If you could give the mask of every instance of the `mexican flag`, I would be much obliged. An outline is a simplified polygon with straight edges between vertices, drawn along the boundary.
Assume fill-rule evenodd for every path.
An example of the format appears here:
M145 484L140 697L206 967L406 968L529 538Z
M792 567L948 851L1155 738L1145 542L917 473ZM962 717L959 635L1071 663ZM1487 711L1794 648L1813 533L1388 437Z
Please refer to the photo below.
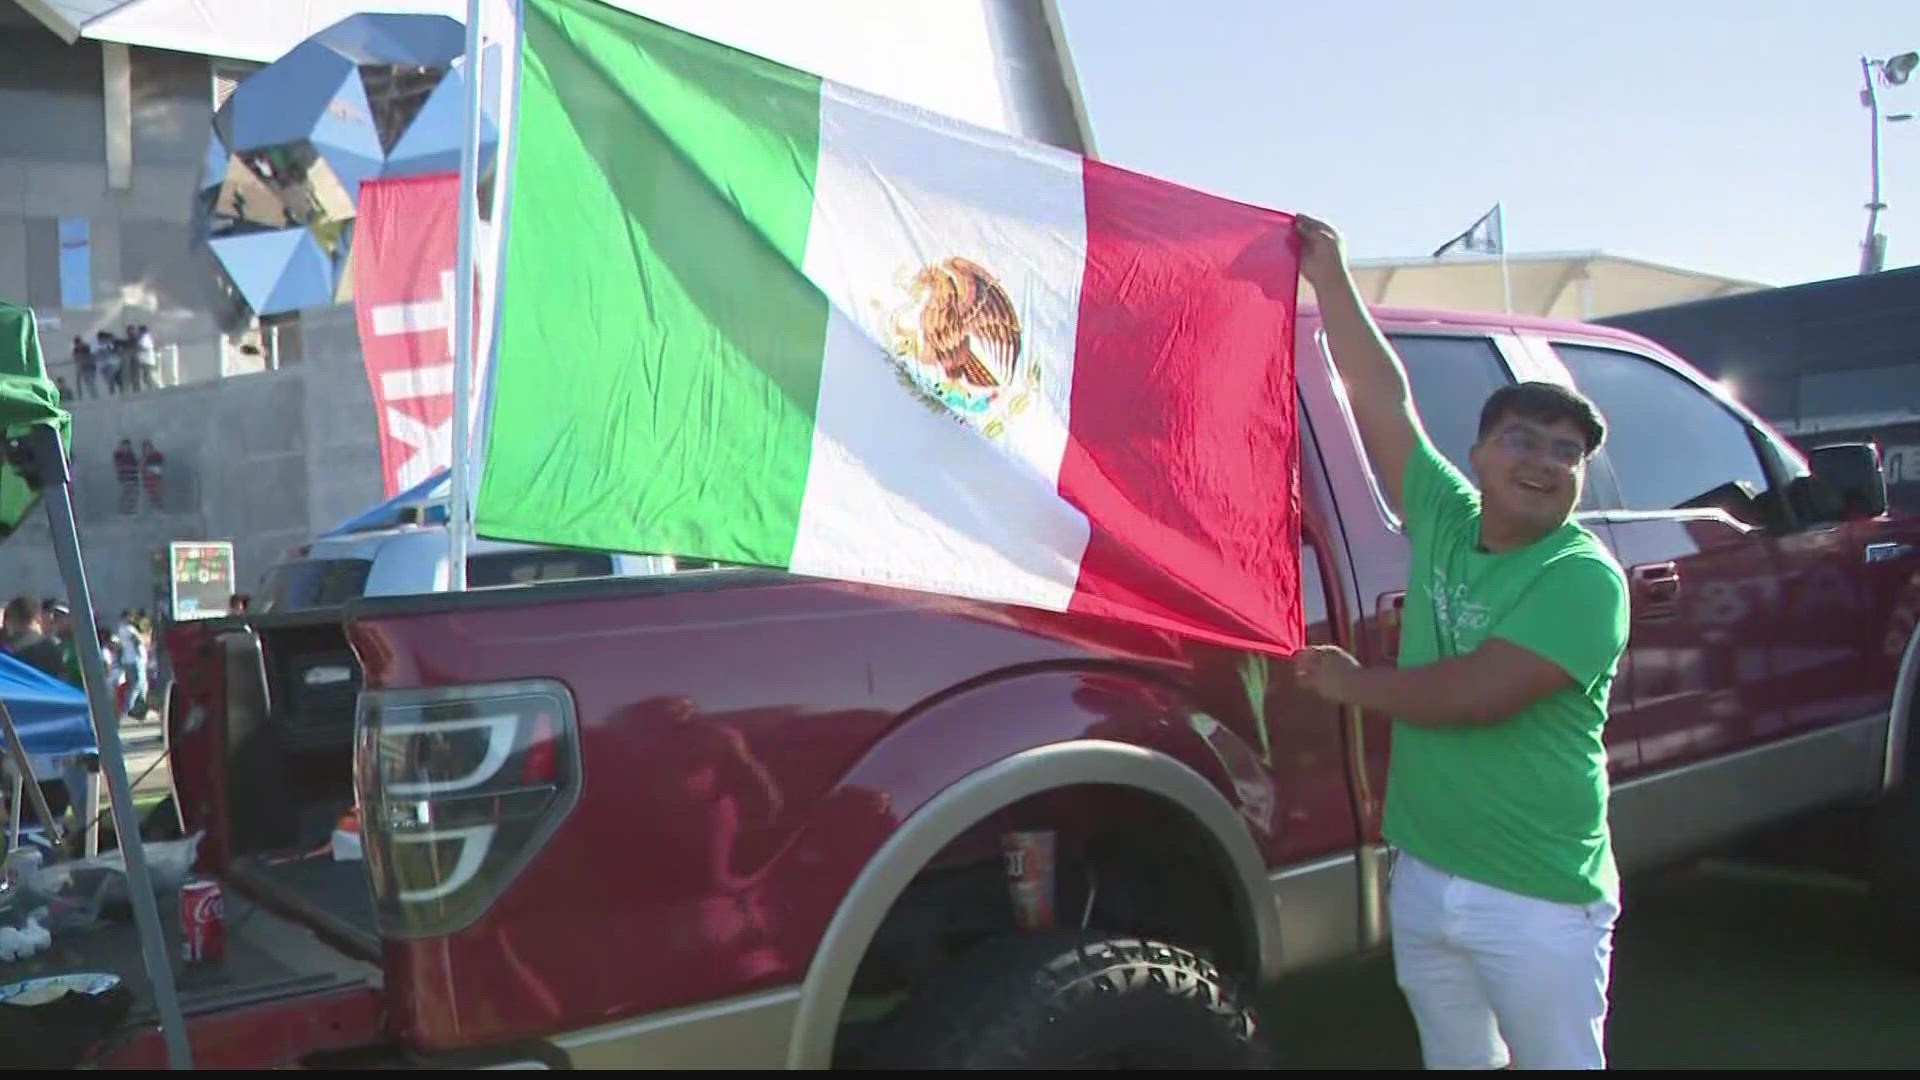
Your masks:
M574 547L673 554L1117 620L1226 644L1287 652L1302 643L1293 357L1297 263L1290 216L1222 199L875 97L590 0L525 0L497 346L480 450L474 531L488 537Z

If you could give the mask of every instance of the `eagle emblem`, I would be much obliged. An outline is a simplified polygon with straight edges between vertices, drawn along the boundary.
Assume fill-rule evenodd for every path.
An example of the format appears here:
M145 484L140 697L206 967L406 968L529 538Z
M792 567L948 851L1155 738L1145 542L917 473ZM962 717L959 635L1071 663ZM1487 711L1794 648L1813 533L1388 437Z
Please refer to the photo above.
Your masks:
M1003 285L980 264L960 256L952 256L896 278L909 299L893 312L889 325L892 336L888 351L899 369L903 383L926 403L994 439L1003 434L1009 421L1028 408L1039 387L1040 366L1023 353L1023 332L1017 307Z

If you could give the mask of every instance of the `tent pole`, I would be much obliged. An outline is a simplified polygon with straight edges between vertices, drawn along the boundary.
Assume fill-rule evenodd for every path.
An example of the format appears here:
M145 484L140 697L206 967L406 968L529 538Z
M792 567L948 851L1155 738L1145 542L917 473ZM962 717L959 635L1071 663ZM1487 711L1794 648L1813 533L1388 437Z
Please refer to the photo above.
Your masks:
M0 723L16 773L16 787L11 812L13 819L9 852L18 844L21 813L20 801L23 788L50 839L57 843L62 838L59 824L54 818L37 781L31 762L9 712L3 702L0 702Z
M13 779L12 797L9 803L10 829L9 841L7 850L9 854L18 849L22 830L21 813L21 805L23 798L24 779L19 774L17 770L8 770Z
M131 904L140 937L146 975L152 989L170 1069L192 1069L191 1054L128 779L118 728L119 721L99 649L79 647L78 651L102 766L110 797L116 835L126 866ZM59 432L51 425L37 424L24 441L37 468L57 559L81 643L98 642L98 628L81 554L71 492L71 475Z

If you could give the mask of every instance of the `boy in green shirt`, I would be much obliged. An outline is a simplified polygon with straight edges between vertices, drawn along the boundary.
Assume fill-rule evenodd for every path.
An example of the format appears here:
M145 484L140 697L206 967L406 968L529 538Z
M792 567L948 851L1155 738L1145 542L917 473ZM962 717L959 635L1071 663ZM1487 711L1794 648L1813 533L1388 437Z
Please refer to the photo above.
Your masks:
M1302 271L1317 292L1332 358L1349 393L1362 440L1404 525L1411 556L1398 668L1365 668L1338 647L1308 649L1293 660L1297 680L1330 701L1394 716L1384 833L1397 852L1389 901L1396 974L1417 1022L1428 1067L1602 1068L1611 946L1619 889L1607 821L1608 784L1603 733L1611 685L1629 633L1625 576L1604 545L1572 519L1588 459L1604 440L1604 422L1587 399L1557 384L1525 383L1503 387L1486 402L1471 457L1479 490L1434 449L1420 425L1402 366L1357 296L1334 230L1301 216Z

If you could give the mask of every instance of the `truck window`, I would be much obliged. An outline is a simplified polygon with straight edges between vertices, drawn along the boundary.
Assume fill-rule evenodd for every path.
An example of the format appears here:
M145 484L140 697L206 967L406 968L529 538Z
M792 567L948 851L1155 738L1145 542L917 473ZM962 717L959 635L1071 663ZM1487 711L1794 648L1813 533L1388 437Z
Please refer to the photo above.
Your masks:
M263 612L279 611L284 612L339 605L362 595L372 567L371 561L363 559L322 559L288 563L271 568L264 578L255 610Z
M1738 513L1740 502L1709 497L1732 482L1747 485L1754 496L1765 494L1771 486L1744 422L1705 390L1661 364L1644 357L1614 349L1557 343L1553 347L1570 371L1576 386L1599 406L1609 427L1604 450L1615 474L1625 510L1662 511L1712 505Z
M1300 592L1308 643L1325 644L1334 643L1336 639L1327 592L1318 560L1317 549L1312 538L1304 533L1301 537L1301 569Z
M541 581L564 580L611 576L614 570L611 556L603 553L560 551L513 551L473 556L468 559L468 584L470 588L485 588L527 584Z
M1512 378L1493 340L1484 337L1403 335L1393 334L1388 337L1407 369L1411 391L1425 430L1438 450L1468 476L1472 475L1468 454L1477 437L1480 410L1488 397Z

